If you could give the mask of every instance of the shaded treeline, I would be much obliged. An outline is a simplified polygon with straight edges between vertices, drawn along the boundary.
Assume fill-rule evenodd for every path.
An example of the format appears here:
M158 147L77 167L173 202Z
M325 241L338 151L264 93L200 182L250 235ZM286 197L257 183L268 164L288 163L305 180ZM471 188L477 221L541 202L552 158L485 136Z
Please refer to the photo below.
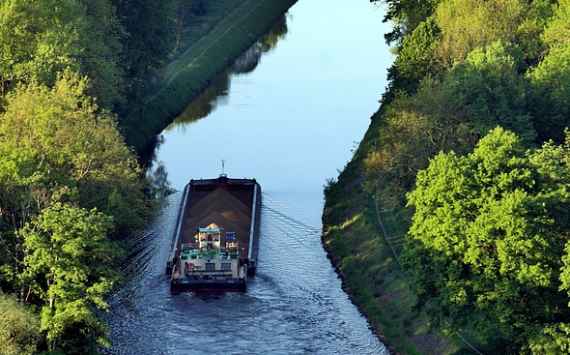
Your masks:
M50 0L1 0L0 5L0 320L0 354L87 354L96 352L98 347L109 345L108 329L98 314L108 308L105 298L122 280L119 266L129 235L144 226L155 206L152 197L157 182L145 176L132 149L127 146L117 128L121 112L145 98L150 79L174 51L178 43L179 17L186 13L195 16L207 13L204 1Z
M133 111L132 117L121 124L121 129L125 134L128 144L138 149L142 149L173 120L183 113L190 103L210 86L215 78L220 75L264 35L271 30L273 26L283 20L283 16L297 0L271 0L257 1L228 0L217 4L216 7L229 6L225 3L236 2L233 9L224 20L215 22L217 25L209 29L208 36L188 46L184 46L184 54L169 64L153 87L154 93ZM266 37L265 41L272 41L271 37ZM207 6L215 6L214 1ZM262 42L262 50L267 46ZM186 36L182 36L182 43Z
M527 0L378 0L388 9L386 19L394 24L393 31L385 36L397 57L388 74L390 84L353 161L341 175L337 185L326 186L329 199L325 219L331 230L346 231L332 234L325 239L337 253L340 266L364 265L378 255L357 254L390 240L406 272L399 276L402 283L410 284L416 309L426 315L431 329L448 334L459 332L475 343L479 351L488 354L565 354L570 352L570 240L568 230L570 219L570 151L566 129L570 123L570 1ZM370 220L375 219L374 204L387 221L385 232L377 232L370 238L350 239L350 216L346 206L333 198L342 190L346 194L359 193ZM369 265L360 272L366 292L386 292L377 275L369 275ZM357 190L349 180L363 179ZM385 255L375 263L395 256ZM406 324L392 325L405 330ZM464 346L463 353L475 351Z
M150 76L162 66L175 49L181 31L179 18L187 19L205 12L204 0L183 1L175 0L160 1L94 0L53 1L6 0L1 3L0 50L0 82L3 96L18 84L27 84L33 81L48 87L53 86L59 72L66 68L90 79L90 86L86 93L97 100L97 105L101 108L119 112L126 104L132 105L146 95Z
M184 98L183 103L191 99L190 104L180 113L162 130L166 131L182 127L190 123L206 117L219 105L224 103L227 99L230 89L232 75L248 73L254 70L260 62L262 54L272 51L277 45L278 41L286 36L288 30L287 25L287 15L282 15L280 19L274 23L273 27L236 59L232 65L210 80L208 87L197 95L192 95L188 98ZM152 170L153 166L156 162L155 154L160 146L163 142L162 134L158 134L148 141L147 139L143 149L139 150L140 157L140 161ZM172 113L163 116L164 122L168 122L169 117L173 117ZM195 75L200 73L200 69L194 66ZM136 135L140 137L145 129L141 129ZM160 127L155 122L151 126ZM163 171L163 167L158 166L159 171ZM139 142L143 143L146 141L142 140Z

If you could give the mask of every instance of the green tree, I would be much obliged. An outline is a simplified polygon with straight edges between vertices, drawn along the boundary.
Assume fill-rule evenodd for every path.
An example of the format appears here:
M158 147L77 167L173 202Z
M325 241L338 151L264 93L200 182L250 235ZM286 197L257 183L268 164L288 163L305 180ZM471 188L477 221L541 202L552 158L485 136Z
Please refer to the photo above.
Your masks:
M548 52L542 61L527 74L531 83L526 107L536 118L535 126L540 138L544 141L552 139L559 143L564 141L564 129L570 125L570 109L568 105L570 101L570 93L568 89L568 83L570 79L570 64L568 60L570 53L570 43L567 39L570 34L570 1L564 0L558 2L553 16L545 30L543 38L545 43L549 46Z
M110 0L116 9L117 16L127 35L123 37L121 59L123 72L129 79L126 83L126 91L130 100L140 99L147 87L149 74L157 70L172 52L176 44L176 28L178 0L155 1L151 0L132 1L128 0Z
M536 63L543 55L547 47L543 37L543 33L551 19L554 9L553 4L557 1L549 0L535 0L528 3L523 10L523 17L517 29L516 42L525 53L525 58L530 65L536 65Z
M463 61L469 53L478 47L485 47L498 40L514 43L517 37L517 29L520 25L524 17L523 15L525 8L522 1L516 0L484 1L478 0L452 0L441 3L436 9L434 17L441 32L441 38L437 49L435 53L443 66L450 68L457 62Z
M473 150L479 139L495 126L500 125L515 132L529 142L535 140L532 117L524 110L526 82L524 77L519 74L525 66L520 48L512 45L496 42L483 49L479 48L470 53L463 63L456 63L452 70L439 81L427 77L421 82L418 91L411 95L401 95L385 107L376 142L371 143L367 156L363 162L365 168L369 190L380 194L378 198L392 206L398 206L405 202L405 193L411 190L418 171L427 167L429 159L442 150L453 150L460 154L465 154Z
M384 96L384 100L392 101L394 90L399 90L410 94L415 92L421 80L428 76L435 77L440 77L442 69L436 62L433 54L438 38L439 30L435 21L431 17L418 25L413 32L404 37L393 66L389 69L388 78L390 81L390 89Z
M547 25L544 31L543 38L546 45L550 48L555 48L563 46L568 42L568 34L570 31L570 0L558 0L551 2L555 4L551 12L547 13L553 16L548 18Z
M101 211L107 211L111 195L118 195L123 205L122 211L129 216L113 214L118 228L135 229L141 226L146 205L143 190L145 186L135 155L126 145L116 126L113 116L105 112L99 112L97 107L86 94L89 87L88 81L76 74L65 71L52 89L34 83L23 87L7 97L7 108L0 122L0 151L3 155L0 159L0 177L5 183L6 194L21 191L16 197L21 200L32 200L36 212L57 201L73 201L88 209L96 207ZM17 219L22 221L22 214L18 213Z
M0 324L0 355L31 355L36 353L38 344L41 338L39 327L39 321L35 315L20 302L15 297L4 294L0 291L0 318L2 321Z
M558 323L560 324L551 325L544 327L538 327L537 334L533 337L530 338L528 349L533 355L557 355L570 354L570 324L566 323Z
M425 102L420 101L419 95L399 97L388 106L382 117L382 121L376 128L377 137L367 145L363 163L366 179L365 187L377 200L381 200L384 205L396 208L405 203L405 194L412 188L417 172L427 166L428 159L441 149L438 135L438 131L429 116L425 115L423 111Z
M20 82L28 82L35 80L46 85L51 85L55 81L57 72L67 68L75 70L79 69L77 58L81 55L81 48L79 44L80 28L84 27L81 5L74 1L59 0L55 1L7 0L0 5L0 57L0 77L5 90L7 86Z
M31 289L39 295L46 303L42 308L41 323L41 330L46 331L49 351L53 351L60 348L78 353L78 348L84 351L94 348L93 340L102 345L109 345L106 326L97 314L97 309L107 309L108 305L104 298L111 290L118 277L111 267L114 259L118 254L118 248L107 239L107 234L112 227L111 218L100 213L94 209L90 211L65 204L57 203L41 213L38 218L30 222L20 232L28 253L24 261L26 270L22 277L32 285ZM80 333L83 337L79 340L69 336L70 331L75 335Z
M124 92L125 88L125 74L120 65L120 56L123 49L121 40L127 36L117 17L115 9L108 0L78 0L85 10L83 15L85 19L84 26L80 28L79 45L83 48L79 57L80 65L79 72L90 79L90 86L87 92L89 96L96 98L98 106L110 110L119 105L125 104Z
M392 21L393 25L393 30L389 33L385 35L386 42L389 44L393 43L397 45L400 45L405 36L413 32L418 25L429 17L437 6L443 0L371 0L371 2L381 2L388 5L384 22Z
M527 82L520 73L524 72L526 65L523 59L524 55L518 46L500 41L496 41L485 47L477 48L468 55L463 63L456 63L451 71L444 79L440 87L439 102L426 108L431 115L439 117L438 121L442 122L445 126L456 127L463 125L469 126L468 130L475 140L467 146L469 150L473 148L475 143L491 129L498 125L515 132L527 141L533 141L536 136L534 130L532 118L524 108Z
M24 75L25 69L20 67L22 62L29 61L32 57L32 47L30 42L34 41L34 38L26 38L25 34L32 26L38 25L32 19L24 20L26 8L30 5L28 1L11 0L13 1L5 0L0 5L0 93L2 97L11 83Z
M553 329L567 329L559 322L570 317L569 298L561 289L560 269L567 254L565 248L569 240L567 229L570 218L569 202L570 150L548 144L534 154L527 153L521 140L513 133L497 128L480 141L473 153L461 157L452 152L438 154L430 163L428 169L418 172L416 189L408 194L409 205L415 208L406 249L406 262L422 304L429 303L432 307L428 311L442 328L473 329L481 341L501 344L502 353L514 353L540 343L546 334L552 334Z
M72 204L89 210L96 208L112 217L113 228L108 230L112 237L122 239L143 225L146 217L152 212L144 194L147 185L133 153L125 144L111 115L99 111L85 92L88 86L87 80L69 72L65 72L51 89L35 83L17 88L6 96L6 111L0 114L0 212L0 249L6 257L0 259L1 282L4 289L19 293L21 298L33 303L42 302L35 293L30 293L30 285L17 277L26 269L23 260L26 254L21 235L17 232L44 210L59 202Z
M116 16L114 9L107 0L45 0L35 1L5 0L0 6L0 86L3 94L17 83L28 83L35 81L48 87L53 85L57 79L57 73L67 69L80 73L91 78L90 95L99 99L99 103L102 107L111 108L116 104L122 102L122 74L118 64L121 51L120 39L124 34Z

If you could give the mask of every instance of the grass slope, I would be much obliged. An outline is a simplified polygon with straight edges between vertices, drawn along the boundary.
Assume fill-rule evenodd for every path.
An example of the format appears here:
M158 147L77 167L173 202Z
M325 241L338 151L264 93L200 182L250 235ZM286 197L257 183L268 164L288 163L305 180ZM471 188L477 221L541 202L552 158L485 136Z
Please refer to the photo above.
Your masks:
M185 23L191 23L180 38L179 49L172 61L161 73L152 93L143 106L136 110L132 116L121 125L127 144L139 151L156 135L161 131L188 106L190 102L209 86L213 79L227 68L277 22L297 0L213 0L209 5L209 14L204 17L197 17Z
M342 277L345 289L359 308L369 321L372 328L389 348L393 354L456 354L465 352L458 340L445 337L430 330L425 316L414 309L415 296L411 290L407 277L398 260L407 226L402 223L402 219L392 211L384 209L368 197L363 188L361 152L371 134L367 134L352 160L342 172L336 183L330 185L325 189L326 201L323 217L323 244L331 260ZM376 116L367 132L377 131L380 118Z

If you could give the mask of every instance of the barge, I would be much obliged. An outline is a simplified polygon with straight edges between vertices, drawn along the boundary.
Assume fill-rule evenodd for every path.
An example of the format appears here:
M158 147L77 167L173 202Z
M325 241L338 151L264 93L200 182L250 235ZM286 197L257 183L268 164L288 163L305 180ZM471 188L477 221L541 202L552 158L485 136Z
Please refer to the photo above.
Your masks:
M247 288L247 278L255 275L257 259L261 202L261 188L255 179L242 179L228 178L224 173L217 178L209 179L191 180L185 187L180 206L171 248L166 266L166 273L171 277L171 292L211 292L215 291L228 292L245 292Z

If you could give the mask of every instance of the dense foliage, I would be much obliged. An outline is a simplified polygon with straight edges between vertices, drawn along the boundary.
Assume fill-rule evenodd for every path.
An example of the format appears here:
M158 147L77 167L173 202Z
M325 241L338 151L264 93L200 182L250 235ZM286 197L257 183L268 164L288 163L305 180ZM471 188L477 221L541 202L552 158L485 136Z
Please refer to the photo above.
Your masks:
M87 81L68 71L63 71L50 89L33 81L28 85L19 85L5 97L5 111L0 114L0 245L2 256L0 263L0 284L5 292L18 294L22 302L42 308L40 329L46 337L48 350L62 349L70 353L85 353L95 348L96 343L106 344L106 328L99 318L97 310L107 308L103 296L111 290L117 279L114 265L119 255L112 239L119 240L141 226L149 209L143 191L146 185L143 180L134 155L125 145L112 116L99 110L85 93L88 89Z
M570 223L569 146L565 129L570 126L570 61L570 1L478 0L385 0L389 10L386 19L394 23L394 30L385 37L397 55L389 74L390 84L378 114L374 116L366 141L357 152L363 159L366 191L385 208L390 208L403 218L400 223L410 226L403 251L404 265L418 296L418 306L429 314L433 328L451 331L461 331L474 336L487 354L570 354L569 295L570 238L567 231Z
M15 297L6 295L0 292L0 319L2 319L2 327L0 327L0 355L30 355L36 353L41 337L39 330L39 323L37 317L19 301Z
M178 7L180 1L66 0L0 0L0 319L0 354L33 354L43 351L60 354L87 354L109 344L108 331L99 314L108 308L105 297L119 282L118 263L123 256L121 243L131 233L142 227L152 212L152 204L147 195L152 182L145 178L134 153L125 143L117 128L120 117L112 112L120 112L144 97L150 75L165 62L175 47L177 14L196 8L205 12L205 3L200 0L186 2Z
M473 328L480 339L485 342L498 341L504 354L509 350L529 347L536 349L566 336L555 333L547 340L546 330L567 328L570 315L569 298L559 272L570 266L565 263L566 249L570 244L567 228L570 218L570 164L569 145L559 147L548 144L536 151L526 151L520 139L512 133L497 128L479 142L473 153L461 157L452 152L439 154L431 160L429 167L418 174L415 190L409 194L409 204L415 207L408 248L408 266L414 279L421 302L428 302L434 307L430 310L441 325L453 329ZM562 348L554 353L562 353Z
M2 96L18 83L28 83L34 80L40 84L51 86L55 81L58 72L68 69L90 78L91 84L88 94L97 98L99 107L111 109L124 104L126 98L133 100L144 94L145 80L152 70L157 69L174 47L174 38L176 31L177 0L159 1L87 0L3 0L0 4L0 82Z

